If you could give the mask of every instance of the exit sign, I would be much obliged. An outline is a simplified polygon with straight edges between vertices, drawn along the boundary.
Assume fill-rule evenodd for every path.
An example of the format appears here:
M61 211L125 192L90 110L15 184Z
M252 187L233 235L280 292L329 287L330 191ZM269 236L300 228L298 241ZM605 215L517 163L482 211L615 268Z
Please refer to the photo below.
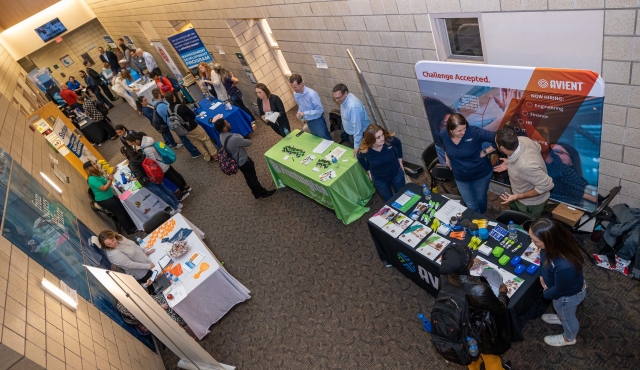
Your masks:
M59 37L54 40L58 43L63 41L62 37Z

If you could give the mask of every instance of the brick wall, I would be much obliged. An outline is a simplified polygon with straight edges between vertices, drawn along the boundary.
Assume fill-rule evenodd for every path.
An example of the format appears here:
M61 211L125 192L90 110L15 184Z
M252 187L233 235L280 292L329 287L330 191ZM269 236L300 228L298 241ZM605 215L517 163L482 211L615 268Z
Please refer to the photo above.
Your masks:
M77 311L73 312L60 305L55 299L44 292L40 286L41 278L45 277L57 285L59 280L19 249L0 236L0 368L31 369L164 369L160 356L151 351L81 297ZM22 71L20 67L0 45L0 146L5 150L38 181L53 194L58 194L38 175L42 170L64 190L59 200L91 229L98 232L109 226L89 208L85 179L46 144L44 138L28 129L28 122L8 100L7 95L11 96ZM62 171L71 178L69 184L58 182L51 168L49 155L55 156Z

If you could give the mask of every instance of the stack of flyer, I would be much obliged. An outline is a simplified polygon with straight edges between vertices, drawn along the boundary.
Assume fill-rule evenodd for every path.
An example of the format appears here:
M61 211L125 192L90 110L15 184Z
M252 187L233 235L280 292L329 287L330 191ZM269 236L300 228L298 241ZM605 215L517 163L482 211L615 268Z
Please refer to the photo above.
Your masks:
M425 225L416 221L410 226L400 235L399 239L414 248L418 245L418 243L428 235L432 230Z
M394 219L398 212L389 206L385 206L374 214L369 220L370 221L377 226L382 228L388 223Z
M506 286L508 290L507 296L511 298L518 288L523 285L524 279L514 275L481 257L477 256L474 260L474 264L470 270L470 274L476 276L483 276L484 269L492 269L499 272L502 277L502 281ZM496 283L492 284L492 288L499 288L499 284Z
M389 234L395 237L397 237L406 229L410 226L413 221L405 215L399 212L398 214L392 221L387 223L382 229Z
M428 258L433 260L443 252L444 248L451 242L440 235L434 233L425 240L416 250Z

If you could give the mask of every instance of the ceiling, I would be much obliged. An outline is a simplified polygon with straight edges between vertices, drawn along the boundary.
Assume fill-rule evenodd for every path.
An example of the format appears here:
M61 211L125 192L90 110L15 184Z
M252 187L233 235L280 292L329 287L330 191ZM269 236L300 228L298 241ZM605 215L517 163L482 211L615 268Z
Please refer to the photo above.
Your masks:
M0 20L0 27L3 29L7 29L58 2L60 0L0 0Z

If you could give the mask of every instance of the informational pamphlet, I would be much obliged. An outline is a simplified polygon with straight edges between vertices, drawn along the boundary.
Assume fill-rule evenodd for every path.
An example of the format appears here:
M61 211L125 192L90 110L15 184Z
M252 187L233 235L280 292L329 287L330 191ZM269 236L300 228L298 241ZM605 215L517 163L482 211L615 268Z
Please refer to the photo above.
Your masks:
M506 286L508 290L507 294L510 299L514 295L518 288L520 288L524 283L524 279L514 275L511 273L501 268L499 271L503 277L503 282Z
M444 223L449 224L452 217L454 217L459 213L463 213L467 208L459 203L449 200L435 213L435 217Z
M533 243L531 243L527 248L522 255L522 259L537 265L540 265L540 249Z
M428 258L432 260L436 259L436 257L440 255L444 249L450 242L450 241L443 237L439 235L434 233L425 240L417 249L418 252L424 255Z
M477 256L474 260L474 264L470 270L470 274L474 276L482 276L486 269L492 269L499 272L502 277L502 281L506 286L508 290L507 296L511 298L518 288L524 283L524 279L514 275L481 257ZM488 276L491 278L491 275Z
M329 161L332 161L332 157L335 157L337 160L341 158L340 157L346 153L346 149L342 147L337 147L335 148L325 156L325 159Z
M313 151L314 153L321 154L329 148L334 142L335 141L324 139Z
M383 228L384 231L393 236L397 237L406 229L410 226L413 221L405 215L399 212L396 217L392 221L387 223Z
M220 102L216 102L216 103L211 105L209 109L211 110L215 110L217 108L221 105L223 104Z
M276 112L269 112L265 113L265 120L270 121L268 122L276 123L277 119L280 115L280 113Z
M470 270L470 274L474 276L482 276L483 271L487 268L491 268L495 270L499 270L498 266L479 256L476 256L472 267Z
M306 165L312 162L316 157L312 155L307 155L300 163L304 165Z
M334 169L331 169L320 175L320 180L323 182L327 181L331 179L336 178L336 173Z
M374 224L379 227L384 227L388 223L394 219L398 212L393 209L389 206L385 206L374 214L369 220Z
M414 209L410 214L409 217L414 220L417 220L427 211L428 207L427 203L421 202L419 202Z
M420 241L426 237L432 230L428 227L416 221L410 226L400 235L399 239L412 247L416 247Z
M413 191L406 190L404 194L397 198L395 202L391 203L393 207L400 210L402 212L407 212L415 204L420 200L421 196L418 194L411 192Z

